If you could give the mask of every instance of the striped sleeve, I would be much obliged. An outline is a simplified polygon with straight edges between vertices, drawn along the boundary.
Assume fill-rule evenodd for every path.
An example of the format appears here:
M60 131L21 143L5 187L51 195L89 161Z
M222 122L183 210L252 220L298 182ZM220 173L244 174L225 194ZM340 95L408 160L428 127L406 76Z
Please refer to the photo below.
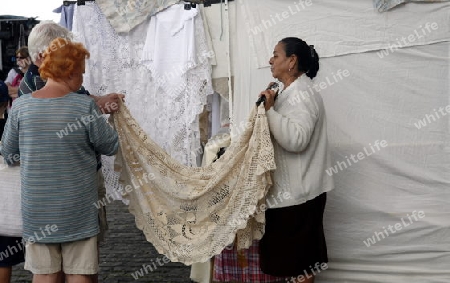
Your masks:
M109 125L107 121L103 116L100 110L92 99L90 106L90 114L88 118L90 123L87 124L88 128L87 126L90 141L94 146L95 151L98 153L109 156L113 155L117 152L119 143L118 139L118 135L116 131Z
M14 106L7 121L2 138L1 154L5 160L7 164L11 165L17 161L19 161L18 157L20 153L19 148L19 126L16 112Z

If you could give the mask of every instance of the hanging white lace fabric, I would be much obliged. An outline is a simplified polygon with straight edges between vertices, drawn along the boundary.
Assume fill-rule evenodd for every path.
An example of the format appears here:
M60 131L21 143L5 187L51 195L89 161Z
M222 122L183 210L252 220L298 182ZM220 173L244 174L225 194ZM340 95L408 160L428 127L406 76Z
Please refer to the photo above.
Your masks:
M203 111L203 107L206 103L206 96L213 93L211 78L211 67L209 60L214 54L208 48L201 16L194 8L186 11L181 4L177 4L152 17L147 33L146 41L142 53L143 63L152 74L152 83L158 96L155 111L160 111L156 121L150 121L150 126L157 124L158 128L153 131L156 136L163 132L167 135L156 140L173 157L187 165L196 164L197 156L200 150L198 116ZM195 133L188 127L170 136L173 140L173 147L165 146L163 142L167 139L169 134L183 123L187 125L195 123ZM185 143L186 139L182 139L186 131L188 135L192 134L190 143Z
M96 1L113 28L119 33L126 33L146 20L151 16L178 2L177 0L135 0L115 1L107 0L98 0Z
M114 125L119 134L120 147L116 160L116 170L121 171L121 181L125 186L127 193L125 197L129 200L129 210L135 217L137 227L143 231L148 241L154 245L158 252L165 255L172 261L189 265L195 262L203 262L219 253L237 237L237 245L239 249L248 248L254 239L261 239L265 225L264 209L259 209L265 202L265 196L272 183L270 175L270 171L275 169L274 154L264 107L261 105L258 109L254 108L250 116L248 126L239 137L234 140L223 156L207 167L188 167L174 160L147 135L132 116L124 105L113 117Z
M186 70L197 64L196 59L194 31L195 18L199 11L195 8L189 10L185 10L182 4L172 6L152 17L148 28L145 45L144 44L142 59L153 75L156 79L155 82L159 88L166 91L167 96L177 92L175 88L179 86L183 90L186 84L184 75Z
M164 84L157 86L156 82L161 77L156 77L141 60L148 27L151 19L144 21L127 34L119 35L110 24L96 3L86 2L85 6L77 6L74 15L73 32L76 40L82 42L90 52L90 58L86 63L86 72L84 76L84 85L93 95L102 95L114 92L126 94L126 104L142 129L161 147L179 162L188 165L195 165L197 155L201 147L199 137L198 114L202 112L203 106L206 102L206 96L212 92L211 79L211 67L208 59L213 53L209 51L206 41L200 12L196 17L192 27L196 53L194 57L199 58L197 64L182 68L182 72L177 71L177 78L183 78L182 83L171 92L166 90ZM107 193L120 199L118 179L118 175L114 173L113 167L114 159L109 157L102 157Z

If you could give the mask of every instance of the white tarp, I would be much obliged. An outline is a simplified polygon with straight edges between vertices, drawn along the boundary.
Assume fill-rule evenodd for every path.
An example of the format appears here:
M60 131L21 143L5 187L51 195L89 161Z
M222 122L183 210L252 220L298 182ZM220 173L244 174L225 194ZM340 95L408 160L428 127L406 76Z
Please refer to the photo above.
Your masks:
M250 37L250 42L255 48L254 54L258 67L268 66L268 59L272 53L273 47L279 39L289 36L295 36L300 37L309 43L315 45L318 52L322 57L329 57L382 49L394 50L398 48L444 41L448 40L450 32L449 17L450 2L423 5L423 4L411 3L398 8L397 10L381 14L375 9L370 1L355 1L303 0L299 1L275 0L246 0L241 2L242 11L245 21L242 28L247 30Z
M421 282L450 283L450 68L449 64L450 36L448 29L449 3L419 4L412 3L381 14L375 10L369 1L349 1L343 2L315 1L309 10L295 17L296 23L280 22L263 35L274 45L259 44L256 53L250 43L256 36L242 28L236 30L233 58L235 75L234 104L235 122L238 126L247 116L259 93L272 79L269 68L257 68L267 65L275 43L283 37L297 36L316 46L322 56L319 74L315 81L323 97L328 118L329 138L334 170L336 189L329 194L325 217L325 226L330 260L328 269L317 276L316 283L336 283L389 282L402 283ZM248 14L242 15L242 9L252 8L257 15L266 9L266 15L280 11L293 3L289 1L247 1L237 1L236 27L245 27ZM439 28L425 38L418 38L411 44L383 51L376 48L385 48L395 43L395 38L414 34L415 29L427 22L436 22ZM364 25L379 29L377 33L361 33ZM317 28L310 32L305 28L314 23ZM365 5L365 14L356 13ZM363 23L362 16L371 14ZM260 65L256 64L255 58L259 59ZM308 25L301 29L302 22Z
M379 12L384 12L394 8L398 6L398 5L405 4L409 2L422 2L420 3L428 2L432 2L449 1L447 0L373 0L374 6Z
M0 236L11 236L18 237L22 236L23 230L21 207L20 203L21 199L21 191L20 166L8 166L3 156L0 159L0 176L1 174L0 191L2 192L2 196L0 199L0 207L2 212L0 215Z
M352 282L393 282L397 283L426 282L450 282L450 135L449 126L450 116L448 55L450 44L446 42L432 45L414 47L397 51L388 58L379 59L375 52L325 59L322 71L334 72L345 65L351 75L322 92L328 117L329 138L334 169L335 189L329 195L325 218L325 226L330 258L330 269L320 277L319 283ZM384 140L387 147L375 146ZM361 158L351 157L359 154Z

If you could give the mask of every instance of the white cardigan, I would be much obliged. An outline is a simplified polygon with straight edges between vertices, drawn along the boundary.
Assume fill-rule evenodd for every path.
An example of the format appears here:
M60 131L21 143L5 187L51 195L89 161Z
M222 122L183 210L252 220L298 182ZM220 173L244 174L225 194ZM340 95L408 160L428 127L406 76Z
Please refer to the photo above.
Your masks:
M325 170L331 167L331 163L328 148L325 111L321 95L314 91L310 84L310 79L303 75L279 94L275 104L266 113L274 146L275 160L277 167L272 176L274 184L268 193L266 202L269 208L278 208L301 204L333 189L334 185L332 177L327 174Z

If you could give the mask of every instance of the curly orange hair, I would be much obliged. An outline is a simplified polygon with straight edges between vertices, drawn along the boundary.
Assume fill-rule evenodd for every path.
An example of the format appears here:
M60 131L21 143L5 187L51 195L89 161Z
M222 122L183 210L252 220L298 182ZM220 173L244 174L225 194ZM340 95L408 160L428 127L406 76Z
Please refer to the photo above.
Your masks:
M82 71L83 63L85 59L89 58L90 54L87 50L81 43L77 43L61 38L56 38L49 45L44 54L44 59L39 69L40 75L43 79L51 78L56 81L67 80L74 73L78 73Z

